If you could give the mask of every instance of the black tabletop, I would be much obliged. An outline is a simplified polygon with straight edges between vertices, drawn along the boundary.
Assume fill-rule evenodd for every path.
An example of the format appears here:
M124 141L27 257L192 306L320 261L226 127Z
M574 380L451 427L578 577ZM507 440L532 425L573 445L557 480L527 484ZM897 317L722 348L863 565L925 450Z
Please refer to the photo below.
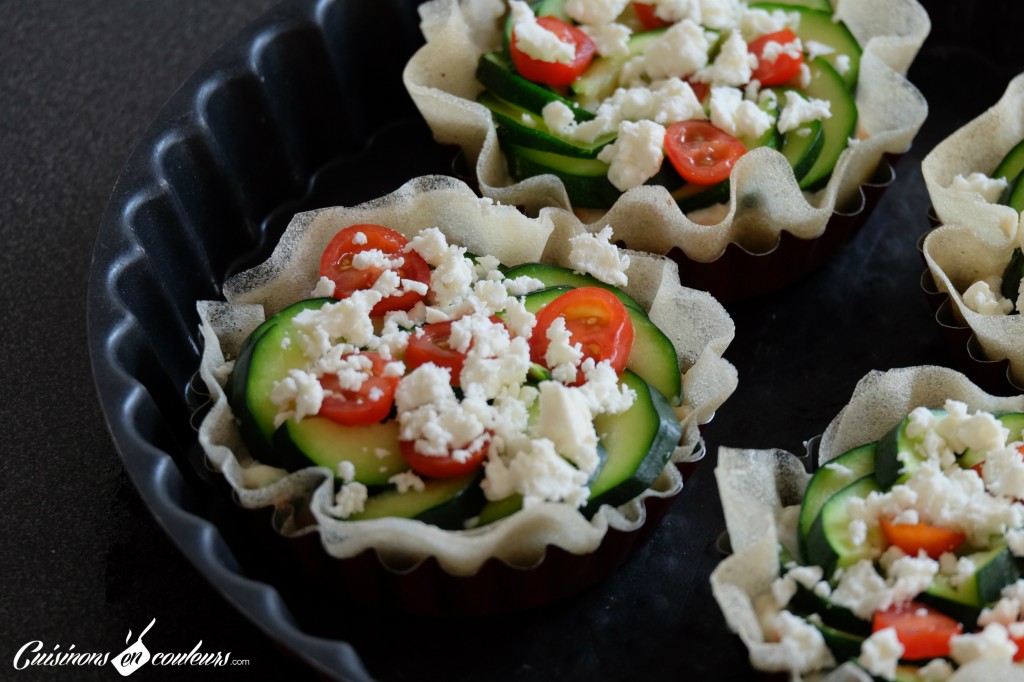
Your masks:
M95 395L86 340L86 282L103 207L134 144L176 88L223 42L276 3L272 0L236 0L219 4L195 0L9 0L0 17L0 299L3 303L0 428L0 499L5 516L0 535L0 679L114 679L111 666L11 668L19 652L94 652L115 654L130 646L155 618L145 640L150 651L189 653L202 639L202 652L229 652L249 665L216 668L148 666L137 679L313 679L316 675L235 610L181 555L155 522L122 468ZM933 13L934 30L909 75L930 102L931 114L913 148L897 165L897 179L855 241L825 268L796 286L757 300L728 305L738 330L727 356L740 370L740 386L705 433L711 453L650 542L616 577L579 599L606 600L609 620L617 608L648 608L657 615L655 632L625 633L606 626L604 636L637 638L635 667L608 666L609 679L712 679L721 676L715 662L728 660L731 678L744 669L745 651L727 632L704 577L720 558L712 541L724 527L713 478L714 450L720 445L800 449L805 440L821 432L866 371L918 364L951 364L950 354L918 286L923 264L915 244L927 227L928 204L919 162L933 145L995 102L1022 62L1009 51L1021 10L993 0L955 8L937 0L925 4ZM549 658L550 646L524 645L522 660L491 672L483 662L436 672L449 679L544 679L546 662L564 673L574 662ZM403 642L365 640L358 643L370 673L382 680L435 677L399 656ZM624 605L607 597L624 582L644 581L647 563L675 573L687 587ZM698 556L672 557L672 537L690 530L697 517L709 542ZM601 651L575 645L576 654L600 661Z

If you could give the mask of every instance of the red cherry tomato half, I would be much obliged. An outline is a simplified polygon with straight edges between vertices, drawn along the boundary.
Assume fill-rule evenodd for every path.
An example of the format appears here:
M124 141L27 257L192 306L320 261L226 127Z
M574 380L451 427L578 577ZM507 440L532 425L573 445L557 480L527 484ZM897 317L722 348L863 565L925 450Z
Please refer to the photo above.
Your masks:
M430 279L430 268L420 255L412 251L400 253L409 242L402 234L383 226L370 224L357 224L343 229L334 236L323 252L320 265L320 275L331 279L335 284L334 299L348 298L353 292L371 288L384 271L376 266L358 270L352 266L354 256L359 252L376 249L386 254L400 254L404 264L396 269L401 278L417 281L429 285ZM409 310L424 296L411 290L399 295L384 298L374 306L371 315L378 316L392 310Z
M962 634L963 626L955 620L919 602L910 602L893 606L886 610L875 612L872 626L874 632L894 626L899 640L904 647L902 659L913 660L948 656L950 652L950 637Z
M400 440L399 444L401 453L414 472L423 476L438 478L451 478L465 475L477 469L482 463L489 445L489 439L485 439L481 446L472 451L466 460L460 462L449 455L441 456L434 456L422 454L415 449L415 441Z
M428 363L447 368L451 371L451 385L458 386L460 382L460 377L467 354L452 349L449 344L453 320L443 322L425 324L409 337L409 341L404 358L404 362L408 373L420 365ZM502 323L500 318L492 315L491 322L498 324Z
M784 53L778 54L774 60L764 59L765 46L771 42L778 43L784 45L794 41L798 37L789 29L784 29L779 31L763 35L748 44L748 51L758 57L758 65L750 77L759 81L765 87L780 85L797 76L800 72L803 61L802 54L795 56Z
M570 85L589 65L596 53L596 45L583 31L555 17L546 16L537 18L537 23L545 29L553 33L564 43L572 43L575 47L575 55L571 63L549 62L533 58L518 48L514 28L510 45L510 54L517 72L528 80L557 87Z
M727 179L737 159L747 151L744 144L736 138L708 122L700 120L689 120L675 123L667 128L665 139L666 154L675 169L684 180L695 184L708 185L717 183Z
M646 30L654 30L664 28L672 24L666 21L656 15L656 9L653 5L648 3L634 2L633 5L637 18Z
M369 351L358 354L371 360L372 365L368 376L357 391L340 388L337 374L326 374L320 377L321 386L333 394L324 398L318 415L332 420L346 426L355 426L375 424L387 418L390 413L399 380L399 376L384 376L386 362L378 353Z
M965 541L966 537L964 533L923 523L913 524L896 524L884 519L880 519L880 526L888 542L898 547L908 555L915 556L923 549L930 558L937 559L944 553L953 551Z
M618 375L622 373L627 363L633 343L635 332L626 308L613 293L598 287L580 287L569 291L556 298L540 310L536 316L536 324L530 340L531 358L533 362L547 366L545 358L550 342L546 332L556 318L563 317L572 344L581 343L584 358L592 358L597 362L607 360ZM578 372L575 385L584 382L582 372Z

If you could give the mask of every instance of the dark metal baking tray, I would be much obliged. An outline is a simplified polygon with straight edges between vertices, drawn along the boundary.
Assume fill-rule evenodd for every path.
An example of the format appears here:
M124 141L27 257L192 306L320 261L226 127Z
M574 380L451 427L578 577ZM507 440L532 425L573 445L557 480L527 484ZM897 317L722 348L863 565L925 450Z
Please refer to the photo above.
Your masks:
M869 222L834 260L801 283L752 301L729 304L738 334L726 356L740 369L741 385L705 432L711 452L645 546L607 581L568 601L513 616L443 621L403 618L309 593L274 552L251 542L252 530L206 468L189 418L203 398L191 389L199 354L195 300L218 297L225 276L264 258L293 212L314 206L356 203L388 192L412 176L449 170L447 154L436 146L401 86L400 69L420 41L415 1L298 0L283 4L234 38L199 70L165 106L128 161L110 199L96 243L89 290L88 333L97 388L115 445L145 504L183 554L237 609L307 668L325 677L356 680L683 679L743 679L752 676L742 645L726 630L706 578L721 556L715 543L724 528L712 471L716 446L803 448L803 439L819 433L845 402L857 380L871 369L951 361L918 287L920 262L916 247L928 201L919 172L919 161L934 144L995 101L1021 62L1010 53L988 58L974 37L980 28L1019 25L1005 16L1022 10L1003 6L1000 20L930 2L936 29L911 70L910 77L932 104L932 114Z

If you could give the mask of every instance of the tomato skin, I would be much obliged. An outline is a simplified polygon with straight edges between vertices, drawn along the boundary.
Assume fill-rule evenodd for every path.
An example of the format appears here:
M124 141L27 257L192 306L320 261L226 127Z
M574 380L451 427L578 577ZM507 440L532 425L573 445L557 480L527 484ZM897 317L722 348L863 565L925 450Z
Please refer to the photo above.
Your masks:
M664 145L667 157L681 177L688 182L703 185L709 185L721 182L728 178L735 163L747 150L741 141L710 123L702 120L676 122L667 128Z
M509 50L517 72L528 80L556 87L566 86L572 83L590 64L596 53L596 46L593 40L578 28L552 16L537 17L537 23L547 30L555 34L562 42L571 43L575 46L575 55L571 63L548 62L533 58L518 48L514 28Z
M370 375L363 383L359 390L355 391L339 388L337 375L327 374L320 377L320 383L325 390L333 391L335 395L324 397L318 416L325 417L345 426L357 426L374 424L383 421L390 414L399 380L399 376L384 376L386 362L380 354L370 351L359 353L371 361L372 367ZM372 391L380 391L379 397L375 400L370 397Z
M416 332L409 337L409 342L403 359L408 373L420 365L429 363L450 369L451 374L451 386L459 386L461 373L466 359L466 354L451 348L448 343L454 319L442 322L425 324L418 328ZM498 316L491 316L490 321L496 324L504 324Z
M358 252L377 249L387 254L399 254L409 242L402 234L383 226L370 224L356 224L340 230L332 239L321 256L320 275L332 280L335 284L334 299L348 298L353 292L371 288L382 273L381 268L371 267L361 270L351 267L352 259ZM430 270L428 265L418 253L410 250L400 254L405 263L396 270L400 277L430 285ZM409 290L402 295L383 298L372 308L371 315L378 316L392 310L407 310L423 299L423 295ZM365 237L365 243L356 243L356 235L362 233Z
M451 478L466 475L480 467L487 452L490 441L486 439L482 445L472 452L465 462L460 462L449 456L435 456L420 454L415 448L415 441L405 440L399 440L400 451L408 464L419 475L436 478Z
M923 523L913 524L895 524L885 519L880 519L880 526L889 544L897 546L908 555L915 556L922 550L932 559L938 559L943 553L953 551L965 541L967 537L964 533Z
M950 652L950 637L963 633L963 626L955 620L921 603L914 601L895 605L883 611L877 611L874 615L872 626L873 633L891 626L895 629L899 640L904 647L903 659L916 660L948 656Z
M607 359L617 374L621 374L627 363L634 339L635 332L626 308L613 293L598 287L580 287L568 291L550 302L536 314L536 324L530 340L531 360L536 363L547 366L545 358L550 342L546 332L556 318L562 317L570 334L570 343L581 343L584 359L592 357L596 363ZM585 381L582 371L578 371L575 386Z
M455 386L459 385L459 379L464 363L466 355L449 347L448 344L453 320L423 325L415 333L410 336L404 359L407 372L411 372L415 368L428 363L447 368L451 371L451 385Z
M672 24L657 16L654 5L649 3L633 2L633 5L637 18L646 30L654 30L667 27Z
M766 46L770 41L784 44L792 42L798 38L791 29L783 29L779 31L763 35L748 44L748 51L758 57L758 66L752 73L751 80L758 80L764 88L783 84L795 77L800 73L803 58L802 54L796 58L788 54L779 54L774 61L768 61L762 57Z

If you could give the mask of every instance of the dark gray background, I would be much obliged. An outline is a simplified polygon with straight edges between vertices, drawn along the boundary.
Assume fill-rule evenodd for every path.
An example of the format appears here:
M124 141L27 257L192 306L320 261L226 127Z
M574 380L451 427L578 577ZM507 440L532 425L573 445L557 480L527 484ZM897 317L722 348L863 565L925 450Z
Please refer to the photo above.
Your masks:
M6 315L0 330L0 383L6 396L0 407L0 500L4 514L0 543L0 679L118 679L112 670L32 669L20 673L10 668L15 651L30 639L79 651L120 652L130 629L134 636L155 617L157 622L144 641L152 651L188 651L202 638L204 651L226 651L251 661L249 668L187 669L190 679L309 679L313 677L213 591L156 526L121 467L94 393L85 335L86 285L96 232L108 196L134 144L176 88L224 41L276 3L272 0L238 0L216 3L193 0L10 0L0 3L0 300ZM917 284L923 265L916 249L928 204L919 169L920 159L934 144L994 102L1022 63L1011 51L1022 11L1005 2L929 3L936 28L910 73L933 107L927 125L897 169L898 179L854 243L822 271L787 291L728 307L737 324L737 338L726 356L740 368L740 387L706 432L711 449L722 445L800 449L802 442L822 430L866 371L915 364L948 364L951 359ZM420 668L400 656L408 629L391 642L385 628L357 643L371 673L383 679L538 679L556 671L567 680L575 668L615 679L734 679L745 670L743 648L726 633L704 577L719 559L712 544L722 528L711 459L703 465L649 545L607 583L553 614L600 612L603 616L588 624L567 622L564 642L532 642L528 631L501 646L498 668L451 642L452 664ZM651 629L639 633L615 627L620 610L651 612ZM673 556L673 539L697 532L703 550L691 556ZM134 675L138 680L180 679L181 670L149 668ZM604 638L634 652L631 660L603 659ZM635 600L624 601L638 582L648 583Z

